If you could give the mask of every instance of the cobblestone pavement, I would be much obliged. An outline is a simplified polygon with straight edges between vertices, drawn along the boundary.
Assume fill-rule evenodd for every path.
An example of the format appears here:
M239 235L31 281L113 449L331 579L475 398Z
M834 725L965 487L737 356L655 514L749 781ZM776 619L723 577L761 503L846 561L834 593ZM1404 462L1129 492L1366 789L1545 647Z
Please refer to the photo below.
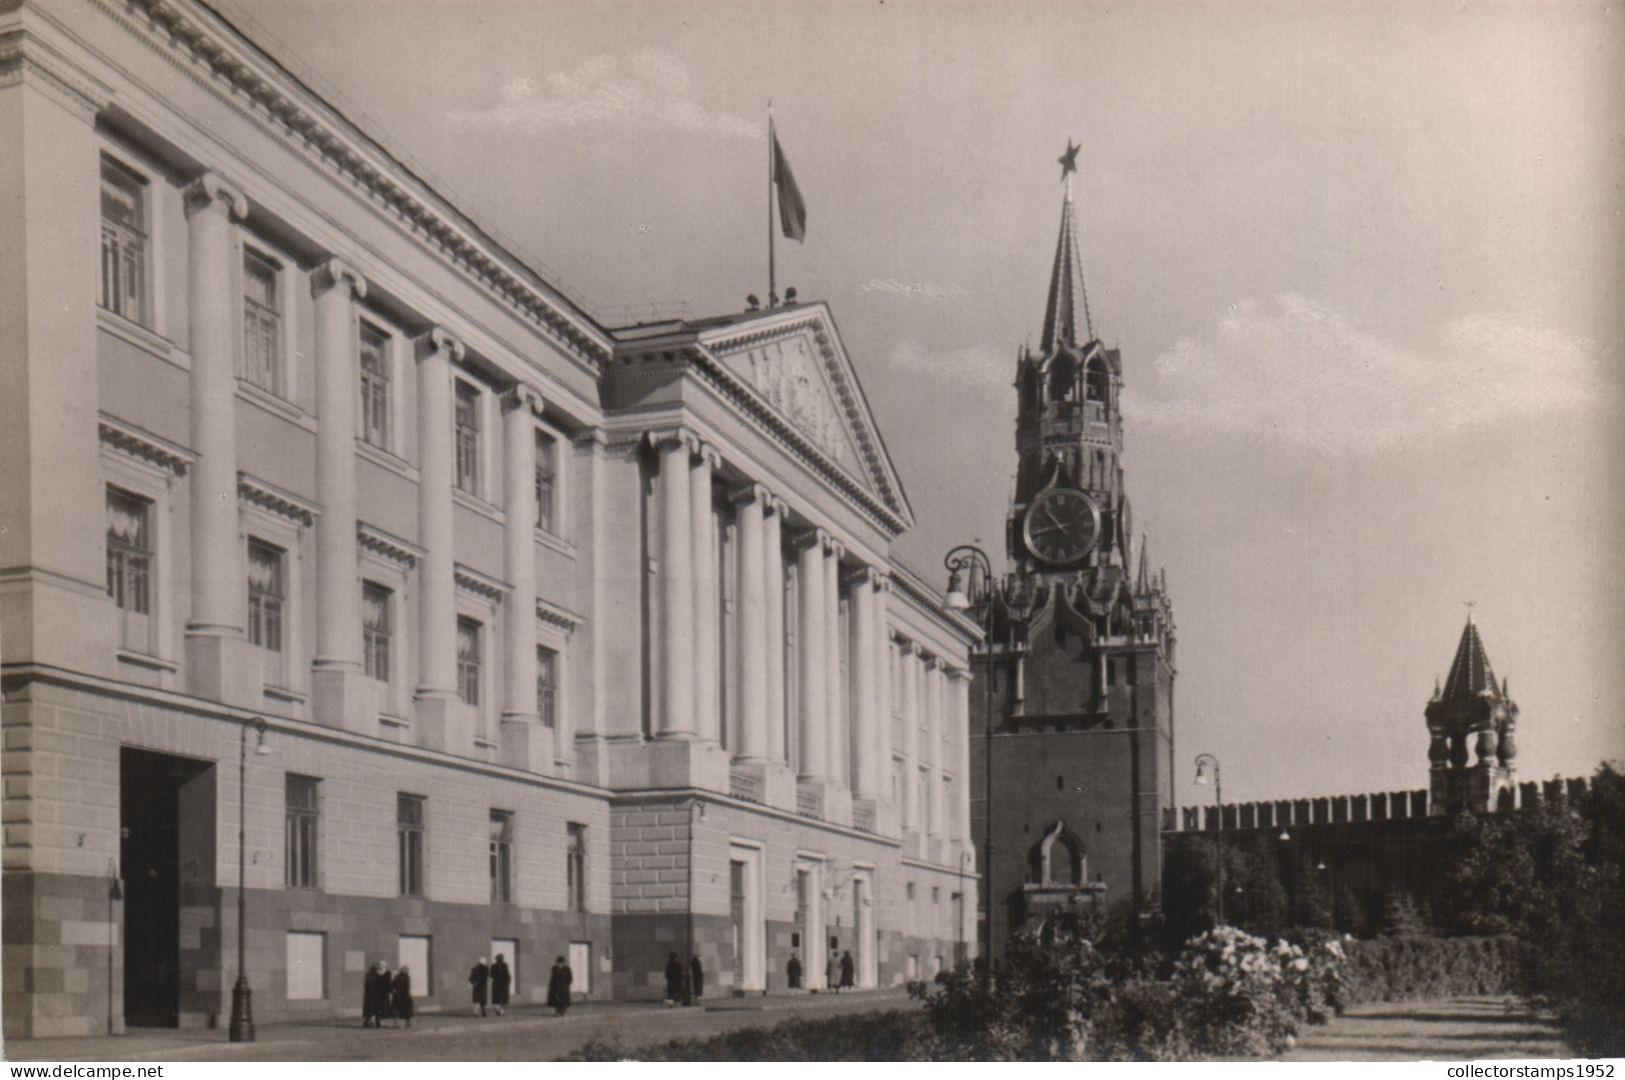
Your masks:
M1353 1007L1324 1026L1303 1028L1297 1046L1282 1058L1287 1061L1403 1061L1426 1060L1457 1061L1502 1058L1567 1058L1573 1055L1551 1023L1514 998L1461 998L1448 1000L1366 1004Z
M260 1026L255 1043L230 1044L224 1031L178 1031L142 1029L127 1035L71 1039L12 1040L4 1045L5 1058L12 1061L458 1061L462 1060L553 1061L595 1037L616 1039L627 1049L675 1038L705 1036L747 1027L770 1025L796 1018L915 1007L900 989L849 994L720 999L701 1008L669 1008L656 1004L590 1004L575 1007L562 1019L541 1008L522 1008L503 1017L475 1018L462 1013L421 1014L410 1029L361 1029L358 1020Z

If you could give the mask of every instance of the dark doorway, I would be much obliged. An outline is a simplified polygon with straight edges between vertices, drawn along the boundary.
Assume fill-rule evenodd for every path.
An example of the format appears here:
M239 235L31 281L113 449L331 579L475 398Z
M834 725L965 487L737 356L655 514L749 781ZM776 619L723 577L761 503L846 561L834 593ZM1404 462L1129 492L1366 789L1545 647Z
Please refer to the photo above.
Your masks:
M178 1027L181 996L180 918L183 883L213 882L214 788L212 763L124 747L120 763L121 866L125 884L123 939L125 943L125 1018L127 1026Z

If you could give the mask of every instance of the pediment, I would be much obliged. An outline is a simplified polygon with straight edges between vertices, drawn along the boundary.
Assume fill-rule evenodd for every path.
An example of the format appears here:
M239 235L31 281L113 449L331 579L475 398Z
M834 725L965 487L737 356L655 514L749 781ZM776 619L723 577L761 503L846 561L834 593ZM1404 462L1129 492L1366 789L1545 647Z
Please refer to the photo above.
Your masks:
M852 367L824 306L810 305L804 308L776 311L759 320L708 331L700 336L699 345L842 475L869 496L881 502L906 523L912 524L912 515Z

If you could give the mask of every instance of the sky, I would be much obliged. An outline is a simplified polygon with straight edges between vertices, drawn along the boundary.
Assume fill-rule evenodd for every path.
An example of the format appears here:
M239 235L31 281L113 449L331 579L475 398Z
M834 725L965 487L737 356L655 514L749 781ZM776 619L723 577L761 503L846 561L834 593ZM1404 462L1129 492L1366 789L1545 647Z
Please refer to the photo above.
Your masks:
M746 293L766 294L767 104L809 210L805 242L778 242L779 285L829 303L918 518L896 552L933 581L948 547L976 539L999 561L1014 466L1015 352L1038 335L1063 194L1056 158L1075 139L1080 250L1096 333L1123 353L1127 485L1154 564L1165 566L1178 627L1177 751L1218 755L1229 800L1247 800L1425 787L1427 739L1422 711L1472 609L1492 664L1519 704L1519 779L1590 773L1602 758L1625 759L1625 251L1625 106L1615 83L1625 64L1625 15L1616 2L1077 2L926 0L220 0L215 4L606 321L623 321L631 305L684 303L693 316L743 309ZM1183 773L1175 779L1182 804L1212 798Z

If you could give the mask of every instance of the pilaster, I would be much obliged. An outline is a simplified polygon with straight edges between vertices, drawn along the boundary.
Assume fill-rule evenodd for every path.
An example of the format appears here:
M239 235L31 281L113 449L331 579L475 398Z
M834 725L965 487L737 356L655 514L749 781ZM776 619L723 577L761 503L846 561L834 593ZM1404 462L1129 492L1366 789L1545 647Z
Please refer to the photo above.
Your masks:
M783 521L786 507L777 496L769 498L764 524L763 589L766 630L766 712L767 756L771 762L787 763L785 652L785 592L786 584L783 557Z
M662 699L655 732L660 739L690 739L695 737L694 652L695 621L693 615L693 571L690 492L691 458L698 447L692 436L679 432L658 442L661 527L660 561L662 653L660 668Z
M503 763L547 776L554 772L554 731L541 725L537 707L535 528L537 510L535 494L536 418L542 407L542 398L533 388L519 384L504 399L505 567L510 590L506 607L505 687L500 740Z
M800 707L799 712L799 779L805 783L821 783L828 780L826 723L825 620L823 550L828 538L821 530L812 530L800 538L798 558L799 672Z
M417 359L419 484L418 489L418 539L426 553L419 568L418 685L415 696L417 737L421 746L448 750L449 734L454 728L453 711L458 704L456 685L456 623L453 490L454 482L452 365L465 356L462 342L438 326L417 340Z
M689 515L691 532L693 599L694 608L693 643L694 729L697 737L720 744L722 718L720 704L719 620L717 522L713 498L713 476L720 463L720 455L709 445L699 444L689 466Z

